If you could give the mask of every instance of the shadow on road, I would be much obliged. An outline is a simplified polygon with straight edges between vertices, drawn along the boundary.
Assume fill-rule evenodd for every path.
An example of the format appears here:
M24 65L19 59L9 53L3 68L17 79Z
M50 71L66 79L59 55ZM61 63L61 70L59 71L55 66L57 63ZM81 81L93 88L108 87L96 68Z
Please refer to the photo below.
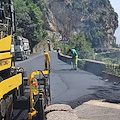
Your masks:
M69 102L68 104L73 108L75 108L80 105L84 103L85 102L89 101L90 100L99 100L101 99L105 102L107 102L119 104L120 102L120 86L118 85L113 85L109 86L94 86L88 89L90 90L94 90L94 93L82 96L79 98L75 100Z

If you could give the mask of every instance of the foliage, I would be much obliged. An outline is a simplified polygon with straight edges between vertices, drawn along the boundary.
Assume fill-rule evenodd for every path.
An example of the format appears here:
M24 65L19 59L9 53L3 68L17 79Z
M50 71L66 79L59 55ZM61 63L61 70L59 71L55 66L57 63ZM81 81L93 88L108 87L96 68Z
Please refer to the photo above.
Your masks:
M94 53L91 47L91 43L87 41L86 40L83 32L81 32L81 33L76 36L77 37L69 38L69 43L65 45L64 44L60 45L61 51L62 53L66 53L68 56L69 54L68 50L69 52L69 48L73 48L76 49L77 53L78 53L78 57L81 59L93 59L93 53Z
M103 30L101 28L95 27L93 26L95 26L95 22L92 20L91 21L90 19L89 24L94 27L89 28L91 29L87 31L89 32L85 34L85 36L88 42L89 40L92 44L92 47L104 47L100 45L103 45L104 41L107 41L107 34L105 34Z
M99 25L102 24L103 24L104 18L105 15L106 17L106 11L100 10L102 11L100 15L100 11L98 9L99 13L98 14L95 10L95 7L91 5L98 5L102 7L103 6L107 7L109 4L108 0L97 0L90 1L90 6L87 6L87 2L86 1L84 2L77 0L65 0L67 4L68 4L76 9L79 9L87 18L86 23L88 27L84 28L88 31L84 33L84 37L82 41L82 38L70 38L70 42L74 44L71 44L70 43L70 47L75 48L80 47L84 42L84 46L91 46L87 48L89 49L88 50L81 48L78 50L79 54L79 57L84 58L89 58L89 55L92 60L92 53L91 47L103 47L100 45L103 45L104 41L107 41L107 36L104 29ZM42 19L43 10L44 11L48 9L48 4L43 0L14 0L16 10L17 26L17 35L21 35L24 37L28 38L30 41L31 48L33 48L35 45L36 44L44 39L47 35L47 33L45 29L43 29L43 25L44 23ZM56 38L51 38L51 41L54 43ZM113 11L113 13L110 13L115 17L116 17L116 13L115 15ZM80 51L83 50L83 56L80 55L82 55ZM91 15L95 15L96 17L91 16ZM58 18L59 22L61 22L60 18L59 20ZM116 24L117 27L117 22L115 22ZM72 40L75 42L75 43L72 42ZM92 46L89 44L92 43ZM76 42L77 40L78 42L78 43ZM54 48L56 49L58 47ZM90 54L90 55L88 54L89 52ZM56 42L55 44L56 46ZM113 46L115 46L114 44ZM99 23L101 24L98 24Z
M39 6L41 11L42 11L48 8L48 4L43 0L33 0L34 4L37 4L38 8Z
M41 41L47 36L47 32L43 29L43 25L44 23L42 19L42 13L41 9L45 8L47 6L45 5L43 0L39 0L39 2L37 2L34 0L14 0L14 2L16 10L17 27L17 35L22 35L24 37L28 38L30 41L30 45L32 49L35 45L36 44ZM41 2L44 4L39 4Z
M98 55L95 56L95 59L98 61L102 61L103 57L103 56L98 54Z
M56 50L59 48L60 50L60 45L58 41L56 41L53 43L54 45L53 49Z
M118 65L111 64L107 64L106 67L106 71L117 75L120 75L120 66Z
M117 57L115 58L103 58L100 60L106 63L108 63L108 62L112 64L118 64L118 58Z
M84 69L85 65L85 61L83 60L79 60L78 64L79 68Z
M118 57L113 58L107 57L102 56L102 54L99 54L95 56L95 60L100 61L107 63L115 64L119 64L120 62Z
M60 45L61 52L64 54L70 55L68 52L70 48L69 44L64 44Z
M81 10L82 11L83 11L85 7L84 4L80 4L79 1L75 0L71 0L74 1L72 3L73 7L74 7Z
M93 13L94 12L94 8L92 6L88 6L88 11L89 13Z
M116 43L112 43L112 47L115 48L119 47L118 46Z
M105 48L94 48L94 52L97 53L106 52L109 51Z
M107 7L109 5L109 1L107 0L100 0L98 1L100 5L104 5L104 7Z
M113 22L114 26L112 28L115 30L118 25L118 15L113 11L115 10L111 9L110 2L109 0L92 0L88 2L89 1L72 0L70 1L72 1L72 5L74 9L78 9L81 13L79 13L84 15L83 19L84 18L85 19L84 22L86 24L85 28L84 26L85 36L86 40L92 43L92 48L97 47L104 47L104 46L103 42L104 44L107 40L108 42L108 38L107 34L109 33L105 32L108 30L105 29L107 25L111 21ZM106 16L108 16L109 13L110 16L109 21L107 21ZM114 44L113 46L115 46Z
M91 43L87 41L86 40L83 32L80 32L82 33L78 33L80 34L74 38L70 38L69 40L69 44L71 48L75 48L77 50L79 58L82 59L93 59L93 51L91 47Z
M59 41L57 41L55 36L53 35L52 37L48 36L47 35L47 39L49 39L53 45L53 49L56 50L59 48L60 48L60 46Z

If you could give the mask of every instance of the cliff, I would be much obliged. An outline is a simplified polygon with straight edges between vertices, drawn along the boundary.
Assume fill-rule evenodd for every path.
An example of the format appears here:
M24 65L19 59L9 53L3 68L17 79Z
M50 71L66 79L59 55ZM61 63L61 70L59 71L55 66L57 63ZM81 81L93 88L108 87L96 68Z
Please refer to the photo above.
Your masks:
M80 33L78 32L84 32L85 34L86 39L92 43L92 47L109 47L116 43L116 40L114 36L115 31L118 25L118 17L117 13L115 13L109 1L110 0L46 0L49 6L49 9L43 12L44 13L43 17L45 30L46 29L50 31L48 32L53 32L61 35L65 35L68 37L72 37L78 34Z

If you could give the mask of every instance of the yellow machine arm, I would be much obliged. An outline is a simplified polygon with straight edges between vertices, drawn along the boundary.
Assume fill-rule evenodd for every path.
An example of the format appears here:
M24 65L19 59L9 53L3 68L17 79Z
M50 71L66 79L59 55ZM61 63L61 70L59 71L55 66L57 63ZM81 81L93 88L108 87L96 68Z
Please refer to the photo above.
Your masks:
M35 110L34 105L33 92L33 87L32 89L34 77L36 75L46 75L44 76L49 75L50 68L49 67L50 62L50 58L48 53L45 53L45 57L47 64L47 69L46 69L43 71L36 71L29 74L28 83L28 84L30 87L30 112L28 114L28 119L30 119L31 120L33 116L37 116L35 115L39 112ZM43 93L39 93L41 94ZM44 95L42 95L42 96L43 96Z
M16 88L19 89L19 87L22 83L22 74L20 74L22 73L18 74L5 80L0 83L0 99L2 99L4 95L8 93L10 91Z

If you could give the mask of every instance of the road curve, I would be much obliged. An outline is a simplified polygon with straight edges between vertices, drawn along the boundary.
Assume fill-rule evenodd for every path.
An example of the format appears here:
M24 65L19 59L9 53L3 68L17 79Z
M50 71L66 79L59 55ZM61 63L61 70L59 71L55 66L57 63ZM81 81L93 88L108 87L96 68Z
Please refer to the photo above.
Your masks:
M89 72L84 71L79 69L77 70L71 70L72 66L58 59L57 54L56 52L50 52L51 66L50 80L51 88L51 95L52 97L51 104L60 103L65 104L69 104L73 108L77 107L85 102L89 101L90 100L95 100L104 99L104 101L119 103L120 99L120 87L119 85L115 85L112 83L103 81L101 78L101 77L95 75ZM44 68L44 54L42 53L38 53L30 56L30 59L23 61L19 61L15 64L18 66L25 67L28 73L32 71L32 69L35 70L43 70ZM22 115L21 115L22 117L24 116Z

